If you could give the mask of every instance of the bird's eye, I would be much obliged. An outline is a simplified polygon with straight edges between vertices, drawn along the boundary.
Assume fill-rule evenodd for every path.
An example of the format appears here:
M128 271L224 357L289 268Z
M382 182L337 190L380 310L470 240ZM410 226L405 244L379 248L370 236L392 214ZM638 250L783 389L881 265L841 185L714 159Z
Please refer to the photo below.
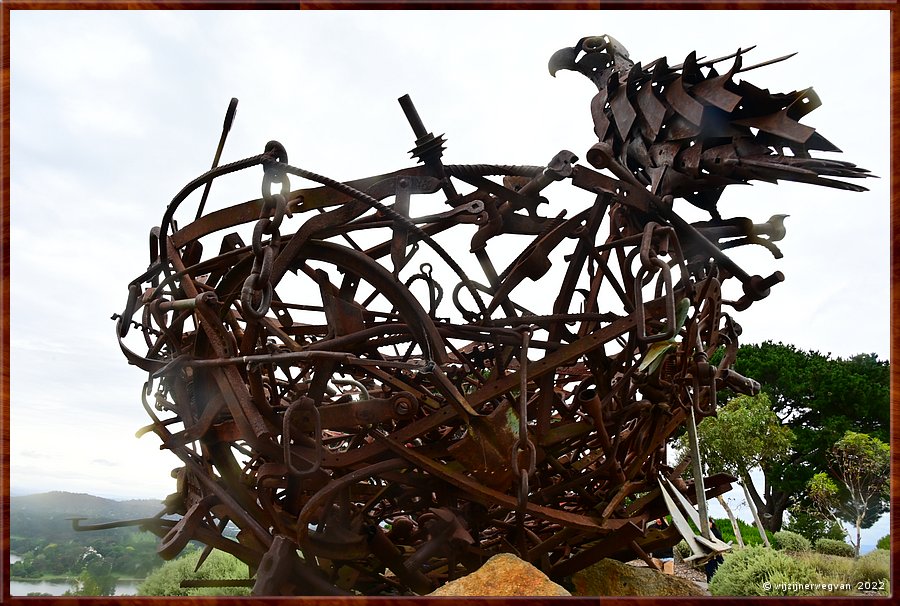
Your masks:
M585 39L582 45L585 51L592 51L601 50L606 47L607 41L602 37L594 37Z

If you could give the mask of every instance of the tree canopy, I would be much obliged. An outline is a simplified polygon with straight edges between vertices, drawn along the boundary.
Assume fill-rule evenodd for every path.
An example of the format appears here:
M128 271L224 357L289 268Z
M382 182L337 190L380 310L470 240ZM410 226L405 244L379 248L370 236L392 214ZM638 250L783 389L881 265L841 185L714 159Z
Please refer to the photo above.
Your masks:
M808 484L808 494L824 514L836 520L840 519L856 525L856 555L859 556L860 540L860 529L870 527L887 508L888 502L887 490L890 467L890 447L874 436L849 431L831 448L829 472L820 472L814 475Z
M707 468L712 471L729 473L739 478L749 494L756 491L749 471L758 467L765 469L789 454L793 438L792 430L782 424L771 408L771 403L766 393L755 396L741 395L730 400L718 410L716 416L704 419L698 426L697 432L701 459ZM688 449L688 438L683 434L679 439L677 446L686 453ZM757 524L763 525L753 509ZM731 519L732 514L726 509Z
M145 596L238 596L250 594L250 587L220 587L183 588L180 583L184 580L227 580L248 578L248 566L230 554L214 549L196 573L195 569L201 554L200 550L193 550L173 560L167 562L148 576L138 587L138 595Z
M815 474L828 469L830 448L849 431L872 435L883 441L888 440L889 418L889 364L874 354L861 354L847 358L832 358L830 354L801 350L792 345L766 342L740 346L733 368L742 375L756 379L760 384L781 424L792 431L794 438L788 456L763 466L765 484L762 494L754 489L750 493L757 508L765 514L767 528L774 531L780 530L785 510L805 498L806 485ZM727 401L731 394L725 391L720 394L722 403Z
M84 558L87 562L81 572L72 582L73 588L65 593L66 596L111 596L115 594L117 577L112 573L111 564L95 552L88 552Z
M754 396L743 395L732 399L723 407L719 409L716 417L707 418L698 426L701 454L707 465L712 469L730 473L742 479L747 478L751 469L760 466L765 467L787 455L794 439L792 431L781 423L776 415L772 412L769 397L764 394Z

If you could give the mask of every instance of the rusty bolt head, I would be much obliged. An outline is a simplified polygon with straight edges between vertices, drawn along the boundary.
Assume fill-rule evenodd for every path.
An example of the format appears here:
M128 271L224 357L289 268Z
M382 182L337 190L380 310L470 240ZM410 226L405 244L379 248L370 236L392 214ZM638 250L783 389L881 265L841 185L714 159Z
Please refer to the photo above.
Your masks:
M418 403L415 396L407 392L400 392L395 395L393 400L394 412L400 417L407 417L415 414L418 409Z
M413 405L411 401L405 396L401 396L396 399L394 403L394 408L396 413L400 416L405 416L410 414L413 410Z

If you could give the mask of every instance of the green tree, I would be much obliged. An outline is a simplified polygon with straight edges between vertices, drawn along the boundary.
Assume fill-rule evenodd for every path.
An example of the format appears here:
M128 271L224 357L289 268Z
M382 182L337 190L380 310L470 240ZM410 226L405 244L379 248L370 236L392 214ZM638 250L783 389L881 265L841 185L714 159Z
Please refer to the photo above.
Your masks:
M770 399L764 393L756 396L739 396L732 399L718 411L716 417L707 417L698 426L698 436L701 458L710 470L726 472L738 477L748 493L756 491L750 473L753 469L760 468L764 471L789 453L793 437L792 431L783 425L771 409ZM679 444L683 450L687 445L687 436L682 436ZM762 524L758 517L754 515L758 524Z
M215 580L248 579L248 566L232 555L214 549L198 571L194 571L201 555L200 550L194 550L164 564L148 576L137 588L137 594L141 596L207 596L250 595L250 587L223 587L182 588L180 583L184 580Z
M111 596L115 594L117 578L112 572L110 563L101 557L92 557L73 583L73 589L63 594L70 596Z
M839 522L824 518L818 511L803 507L798 504L793 506L788 510L789 518L782 529L802 535L814 544L820 538L828 538L838 540L843 540L847 533Z
M750 494L768 529L774 531L781 530L785 512L789 507L803 502L807 483L817 472L828 470L828 454L832 445L848 431L871 434L886 442L888 438L889 416L889 364L873 354L863 354L844 359L809 351L802 351L793 346L780 343L741 345L733 369L759 382L781 424L791 429L795 437L788 456L764 467L764 485L762 493L751 485ZM727 392L720 394L724 401L728 398Z
M854 525L856 531L855 554L859 556L861 528L870 527L887 508L889 497L887 490L890 467L890 447L877 438L866 434L849 431L830 450L830 473L820 472L814 475L807 486L810 497L824 514L836 520L844 520Z

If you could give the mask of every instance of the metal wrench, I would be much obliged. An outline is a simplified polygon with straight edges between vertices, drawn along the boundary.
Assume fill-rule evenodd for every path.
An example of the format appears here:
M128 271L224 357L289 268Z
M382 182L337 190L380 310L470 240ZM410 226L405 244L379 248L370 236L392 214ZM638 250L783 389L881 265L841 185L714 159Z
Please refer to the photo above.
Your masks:
M488 219L483 200L473 200L473 201L463 204L445 212L411 219L415 223L433 223L460 215L457 220L459 223L474 223L480 225L486 222Z

